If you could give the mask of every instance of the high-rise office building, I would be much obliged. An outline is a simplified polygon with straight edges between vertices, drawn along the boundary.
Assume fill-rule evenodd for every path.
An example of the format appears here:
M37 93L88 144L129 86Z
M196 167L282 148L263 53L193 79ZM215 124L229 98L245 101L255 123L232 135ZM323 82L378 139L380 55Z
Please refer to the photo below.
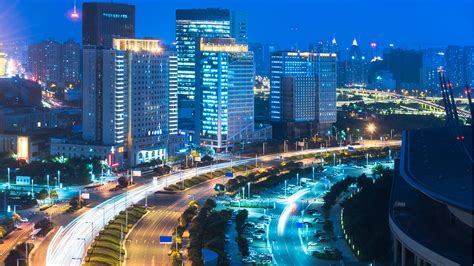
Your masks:
M255 74L254 69L253 54L248 51L248 46L244 44L237 44L233 38L201 38L196 55L196 104L196 136L195 141L218 150L226 149L242 141L248 141L253 138L254 130L254 99L253 90Z
M345 84L349 87L363 87L367 85L368 81L368 63L365 56L362 53L356 39L354 39L350 48L349 49L349 58L345 62L346 72L345 70L346 79Z
M239 43L245 42L247 38L247 27L245 14L238 12L232 12L226 9L191 9L187 10L176 10L176 47L178 59L178 85L180 129L192 129L194 126L194 102L196 82L195 67L195 55L198 48L198 43L200 38L222 38L235 37Z
M135 38L135 6L126 4L90 2L87 2L83 4L82 33L82 42L83 46L93 45L99 48L109 49L113 47L113 38Z
M323 132L330 127L332 123L336 122L336 67L337 55L333 53L289 52L282 51L273 53L271 59L271 89L270 100L271 120L276 133L283 137L296 138L313 136L319 132Z
M177 59L175 53L164 51L160 44L159 40L145 39L114 39L114 50L90 48L84 49L84 76L83 121L84 127L83 136L85 140L96 141L106 145L112 145L126 148L128 155L128 164L135 165L157 159L163 159L179 150L181 143L177 128ZM99 77L96 73L102 73L103 77Z

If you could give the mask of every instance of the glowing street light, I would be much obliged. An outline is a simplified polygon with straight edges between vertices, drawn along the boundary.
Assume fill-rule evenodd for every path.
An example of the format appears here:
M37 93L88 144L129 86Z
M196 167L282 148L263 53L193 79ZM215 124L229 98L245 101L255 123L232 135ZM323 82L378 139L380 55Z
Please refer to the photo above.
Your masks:
M367 131L370 135L372 141L372 139L373 134L376 130L376 126L372 123L369 123L366 128Z

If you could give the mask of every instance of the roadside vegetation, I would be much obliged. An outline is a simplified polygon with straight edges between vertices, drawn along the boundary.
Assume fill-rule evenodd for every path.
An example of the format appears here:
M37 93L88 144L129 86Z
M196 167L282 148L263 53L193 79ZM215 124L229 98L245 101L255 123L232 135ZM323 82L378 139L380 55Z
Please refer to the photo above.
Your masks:
M176 229L173 233L173 242L170 248L171 253L172 265L174 266L178 266L182 265L183 259L183 255L180 251L182 247L183 234L188 228L192 220L198 212L199 206L198 202L193 200L188 203L188 207L182 214L178 220L178 223Z
M36 235L41 237L44 236L53 229L55 225L47 218L45 218L35 223L34 228L37 229L42 229Z
M390 194L393 174L393 170L379 166L374 168L373 175L378 177L373 183L363 179L358 185L362 189L352 197L345 200L341 205L344 209L342 218L344 224L344 228L349 238L359 252L355 252L361 261L370 261L374 260L383 263L388 263L390 256L390 233L388 223L388 213Z
M7 265L11 265L24 266L28 265L27 262L27 253L30 254L30 251L34 248L34 244L30 243L26 243L24 242L15 246L9 253L4 262L6 266Z
M245 209L238 211L235 220L236 223L237 239L236 239L238 244L240 253L244 257L249 255L249 244L247 240L243 235L244 231L244 226L246 221L248 217L248 211Z
M212 179L222 177L228 172L236 173L254 169L256 167L253 165L240 165L236 166L233 166L232 169L230 168L221 169L216 171L203 174L184 180L168 186L164 188L165 191L174 192L182 191L190 188L194 186Z
M129 207L126 211L122 211L111 221L104 228L95 239L91 246L88 250L85 259L85 265L97 266L100 265L117 265L117 262L124 259L123 239L136 222L146 213L145 207L140 205L136 205Z
M203 265L202 249L205 248L212 250L218 254L218 265L228 265L224 249L225 237L225 231L227 226L227 222L231 217L231 211L227 210L223 210L219 211L215 210L216 202L211 199L207 199L196 216L192 221L189 229L190 237L189 236L190 243L188 249L188 256L193 265Z

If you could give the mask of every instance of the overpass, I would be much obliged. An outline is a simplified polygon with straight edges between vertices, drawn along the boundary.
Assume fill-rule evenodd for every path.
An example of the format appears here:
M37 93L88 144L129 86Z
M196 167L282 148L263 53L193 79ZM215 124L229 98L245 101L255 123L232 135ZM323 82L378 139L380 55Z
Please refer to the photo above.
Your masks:
M445 109L444 106L439 105L431 101L426 100L422 99L412 96L407 96L388 91L374 90L347 88L339 88L337 92L350 94L374 99L374 101L378 101L382 100L387 101L405 101L420 104L423 109L427 109L431 111L442 112L444 113ZM470 114L468 111L458 108L458 113L461 118L469 118Z

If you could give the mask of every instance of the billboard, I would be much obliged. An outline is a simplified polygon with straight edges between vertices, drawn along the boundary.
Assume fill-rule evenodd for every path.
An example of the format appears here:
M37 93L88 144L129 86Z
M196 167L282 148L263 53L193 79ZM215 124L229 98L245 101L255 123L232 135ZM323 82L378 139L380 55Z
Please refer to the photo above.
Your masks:
M16 176L16 184L19 185L30 185L31 181L31 177L29 176Z

